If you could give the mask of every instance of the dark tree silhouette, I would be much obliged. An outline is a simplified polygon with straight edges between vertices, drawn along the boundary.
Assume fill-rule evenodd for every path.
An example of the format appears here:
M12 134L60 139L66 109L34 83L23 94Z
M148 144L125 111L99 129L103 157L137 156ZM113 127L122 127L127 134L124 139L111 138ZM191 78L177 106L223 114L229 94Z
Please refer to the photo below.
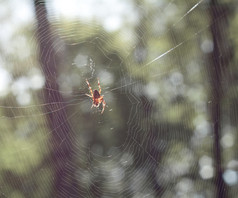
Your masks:
M54 184L51 198L52 197L69 197L69 195L74 195L78 197L79 193L74 192L80 190L75 186L77 182L74 180L74 176L75 170L72 169L71 163L73 159L73 155L72 140L73 132L67 117L66 111L63 98L59 91L59 86L57 83L58 71L57 71L60 64L60 60L59 56L56 51L55 47L55 39L53 34L51 34L50 26L49 22L47 18L47 13L46 9L45 2L41 0L35 0L34 3L37 22L37 34L39 46L39 59L41 66L43 72L45 76L44 101L47 105L45 107L45 111L51 113L47 113L47 119L49 126L51 137L50 141L50 145L52 149L50 163L53 167L54 175L53 179Z
M212 103L211 106L211 117L213 125L214 139L214 147L215 173L215 179L216 189L215 198L224 198L228 197L228 188L223 179L222 174L223 176L222 159L222 154L221 156L222 151L220 143L221 129L221 102L224 95L222 83L226 72L226 68L231 60L232 55L232 51L229 45L227 38L228 21L227 20L228 8L224 5L218 4L216 0L212 0L210 6L211 27L211 31L213 42L213 50L211 54L210 62L210 66L211 98Z

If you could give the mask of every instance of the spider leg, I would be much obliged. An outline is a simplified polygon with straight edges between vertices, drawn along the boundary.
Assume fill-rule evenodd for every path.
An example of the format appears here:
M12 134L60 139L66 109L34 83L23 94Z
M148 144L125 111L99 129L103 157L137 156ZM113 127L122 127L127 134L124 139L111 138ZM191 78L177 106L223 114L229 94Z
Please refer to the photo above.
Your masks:
M106 104L105 100L102 98L102 102L103 108L101 112L101 115L103 113L105 108Z
M84 94L87 96L91 98L94 97L88 94Z
M93 96L93 92L91 87L87 79L86 78L86 82L89 88L91 94L92 95L88 97L91 97Z
M99 79L98 80L98 84L99 90L99 94L101 94L101 89Z

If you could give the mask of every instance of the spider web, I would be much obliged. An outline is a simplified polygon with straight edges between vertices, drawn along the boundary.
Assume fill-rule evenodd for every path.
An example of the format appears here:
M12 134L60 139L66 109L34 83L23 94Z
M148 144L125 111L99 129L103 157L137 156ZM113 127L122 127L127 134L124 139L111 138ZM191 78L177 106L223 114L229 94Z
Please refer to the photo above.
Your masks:
M51 35L55 40L54 47L58 58L62 58L59 65L55 62L58 74L53 74L59 86L59 90L44 87L44 82L53 80L46 77L37 59L39 51L37 40L37 22L33 19L35 14L31 2L26 0L19 3L15 1L4 2L10 11L10 20L4 21L8 13L3 13L1 17L8 34L1 33L0 97L1 147L0 157L1 161L0 193L2 197L51 197L54 181L54 164L49 160L52 149L62 149L73 144L73 160L67 163L66 173L61 179L66 183L76 185L69 191L59 190L63 197L192 197L197 198L212 197L218 181L215 177L215 163L213 157L213 141L212 122L209 117L209 106L212 102L209 97L209 66L210 62L208 58L214 47L210 31L213 24L209 17L209 2L205 0L181 1L103 1L47 1L48 17L51 24ZM224 180L229 187L230 197L235 197L237 191L238 175L237 171L238 163L234 140L237 136L236 118L231 117L237 117L236 102L233 110L226 106L222 128L221 145L224 150L223 156L228 153L224 160ZM88 79L93 89L98 89L97 78L99 78L103 96L107 104L104 114L100 114L101 108L91 108L92 102L85 94L89 92L85 79ZM67 120L51 129L48 123L48 116L63 109ZM63 98L63 102L43 103L47 91L58 91ZM231 90L232 99L227 99L227 103L238 98L235 88ZM66 122L70 124L74 138L68 137ZM50 142L51 137L58 135L60 142ZM38 40L45 40L49 39L44 33ZM63 158L59 152L57 158L63 162ZM47 49L47 56L51 56L53 52ZM64 137L57 131L63 129Z

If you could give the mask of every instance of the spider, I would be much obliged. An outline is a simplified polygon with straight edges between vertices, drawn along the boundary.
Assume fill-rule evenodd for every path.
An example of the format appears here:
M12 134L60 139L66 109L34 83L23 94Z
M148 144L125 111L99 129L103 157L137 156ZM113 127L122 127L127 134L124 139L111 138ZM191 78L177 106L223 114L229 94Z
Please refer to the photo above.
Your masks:
M103 107L101 113L101 115L104 111L106 104L105 100L103 99L103 95L101 95L101 89L99 80L98 78L98 83L99 91L97 90L92 91L92 89L87 79L86 78L86 82L89 88L91 95L87 94L86 95L91 98L92 98L93 102L91 108L94 107L98 108L102 102Z

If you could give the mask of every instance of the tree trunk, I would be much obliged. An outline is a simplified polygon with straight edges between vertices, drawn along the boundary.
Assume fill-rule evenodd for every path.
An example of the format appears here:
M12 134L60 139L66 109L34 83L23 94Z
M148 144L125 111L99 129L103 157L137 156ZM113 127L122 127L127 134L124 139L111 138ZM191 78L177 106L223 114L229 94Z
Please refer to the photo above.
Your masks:
M222 157L221 152L222 154L222 149L220 144L221 128L221 101L224 94L222 86L222 83L224 79L226 67L227 67L231 58L231 51L229 47L227 48L228 44L226 32L228 28L227 17L227 8L223 5L218 5L217 0L212 0L210 5L211 29L212 36L213 42L213 50L211 54L210 63L210 70L211 80L210 78L211 86L211 117L213 125L214 140L214 144L213 151L214 149L215 173L215 178L216 192L214 197L219 198L228 198L228 188L223 179Z
M51 138L49 143L52 150L51 153L51 159L49 163L53 166L54 176L52 193L51 197L70 197L70 195L74 195L79 197L77 192L75 192L77 188L75 186L77 182L74 179L75 170L72 170L74 166L72 166L73 155L72 140L73 132L70 125L66 112L65 105L63 98L59 91L59 86L57 83L58 72L57 69L60 63L60 59L54 46L55 46L54 35L51 31L49 22L47 18L47 13L46 9L45 2L41 0L34 0L34 4L36 16L37 24L37 35L39 47L39 59L41 66L43 72L45 76L44 98L45 108L45 112L49 126Z

